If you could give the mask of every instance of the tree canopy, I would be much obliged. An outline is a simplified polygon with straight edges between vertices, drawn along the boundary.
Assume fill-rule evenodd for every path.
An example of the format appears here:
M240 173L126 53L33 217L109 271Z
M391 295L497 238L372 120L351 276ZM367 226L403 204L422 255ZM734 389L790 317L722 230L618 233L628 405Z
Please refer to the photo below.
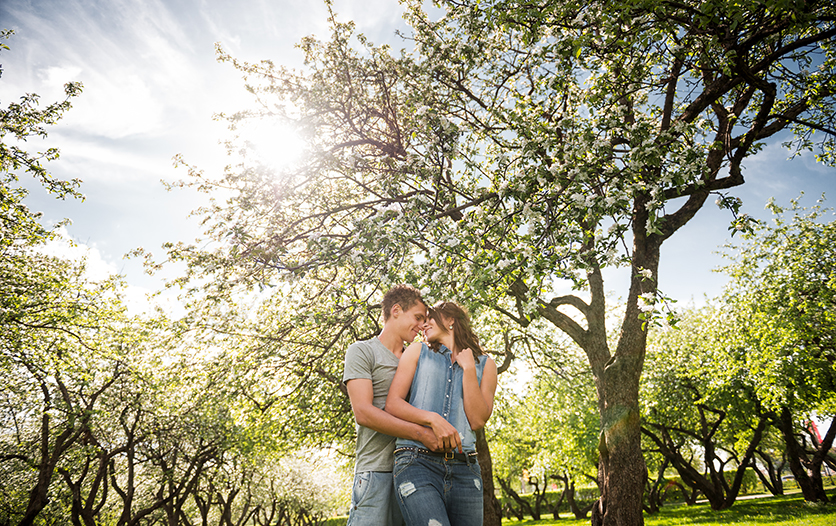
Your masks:
M254 287L271 287L285 295L303 289L293 306L297 313L343 313L337 323L317 327L331 346L319 354L325 361L339 361L349 326L365 316L381 290L398 281L414 282L435 297L455 298L477 309L495 310L522 327L539 316L570 336L586 353L595 379L602 429L600 473L603 495L595 520L610 524L639 524L645 471L640 451L638 390L646 346L646 323L659 303L656 282L661 244L694 217L711 195L743 184L745 160L784 130L792 130L794 149L817 149L821 161L833 164L834 6L829 2L672 2L664 0L525 3L497 0L475 2L441 1L442 15L425 13L422 1L403 1L412 30L401 53L375 45L332 14L330 39L304 38L305 70L295 72L267 61L246 64L219 50L219 58L238 67L258 101L255 110L229 117L232 129L245 117L276 119L293 124L307 143L307 155L292 166L273 171L245 154L233 138L228 145L236 160L217 179L192 170L201 189L223 189L224 200L207 209L209 246L172 246L171 259L187 260L194 283L209 284L204 296L216 301ZM618 342L608 345L602 268L627 264L632 270ZM298 316L285 316L281 325L295 331ZM737 224L745 230L749 218L740 216Z
M783 435L789 465L808 501L827 501L821 478L822 463L836 464L829 452L836 436L836 388L836 348L834 344L834 311L836 296L836 223L826 219L834 210L825 207L823 198L809 210L802 208L796 198L785 209L771 200L767 205L773 214L773 223L758 223L738 244L727 249L732 262L726 269L731 278L726 294L726 300L734 311L739 329L737 344L747 351L740 359L750 371L758 397L773 414L773 421ZM822 437L809 431L811 419L816 415L831 422Z
M71 106L70 100L81 93L82 83L69 81L64 87L66 100L50 104L41 110L38 95L33 93L25 94L4 108L0 108L0 219L2 226L0 241L0 249L4 252L12 246L22 243L37 243L49 234L37 220L37 215L30 212L22 202L28 192L17 184L21 171L34 177L51 193L58 198L83 197L78 190L80 180L61 180L50 173L43 163L57 159L60 153L57 148L49 148L41 152L33 152L27 149L23 143L32 138L43 138L47 136L46 126L55 124ZM7 40L15 33L11 30L3 29L0 33L0 39ZM0 40L0 52L6 52L11 48ZM0 77L3 70L0 64Z

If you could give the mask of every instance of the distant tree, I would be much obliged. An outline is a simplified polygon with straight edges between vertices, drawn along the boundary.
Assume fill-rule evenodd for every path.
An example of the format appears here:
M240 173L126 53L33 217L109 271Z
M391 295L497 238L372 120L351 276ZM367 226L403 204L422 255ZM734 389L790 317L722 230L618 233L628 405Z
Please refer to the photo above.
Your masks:
M787 463L787 459L784 442L779 429L771 425L755 452L757 461L752 463L752 468L767 491L776 496L784 494L783 473Z
M51 193L58 198L83 197L78 191L80 180L60 180L47 171L44 163L59 158L58 148L50 148L42 152L30 152L20 145L32 138L45 138L47 134L46 126L55 124L71 106L70 99L81 94L82 84L78 82L70 82L64 85L66 99L39 109L39 96L33 93L23 94L18 102L13 102L4 108L0 107L0 223L0 251L4 251L14 244L38 242L46 237L49 232L37 222L38 216L30 211L22 202L28 191L18 185L20 172L24 172L34 177ZM3 29L0 33L0 52L9 51L9 46L1 41L11 39L15 31ZM4 70L0 64L0 77ZM12 143L8 142L7 136L13 139Z
M393 56L388 47L377 47L332 16L330 41L302 40L305 70L296 73L267 61L249 65L220 52L242 72L259 103L255 110L230 117L233 128L249 116L277 119L296 125L310 155L290 167L273 170L239 154L243 144L230 139L230 167L216 180L193 169L196 185L224 199L205 210L209 229L204 244L174 246L169 257L188 263L192 287L226 306L245 291L271 287L285 295L298 287L308 292L290 305L302 315L325 322L338 312L342 323L322 327L320 341L335 342L307 355L324 363L340 363L349 328L364 317L385 287L406 280L479 309L497 310L522 327L541 317L571 337L586 353L595 381L601 425L599 473L602 497L594 512L594 523L640 525L646 469L641 452L639 386L646 350L647 323L661 303L657 283L661 245L696 214L711 195L742 185L744 162L779 132L793 129L795 148L820 148L822 161L833 163L834 4L828 1L671 2L667 0L524 3L501 0L472 2L440 1L445 16L432 18L418 0L405 1L414 53ZM607 343L603 268L628 264L631 277L617 344ZM315 369L307 359L285 373L303 376ZM315 371L308 386L330 378ZM289 315L280 325L291 329L298 317ZM746 229L748 218L739 214L735 226ZM567 282L582 292L564 293ZM738 212L735 200L720 201Z
M94 415L101 408L102 400L128 371L122 346L127 343L124 334L128 322L115 295L113 282L90 283L84 277L84 267L37 254L18 250L14 258L0 260L0 303L0 366L3 396L0 402L5 431L0 439L0 461L5 471L14 476L0 480L1 491L9 496L26 487L28 495L5 500L3 513L21 525L33 524L50 499L58 473L73 459L78 459L77 448L90 446Z
M539 347L550 347L551 360L542 356L535 366L534 375L525 388L525 394L519 395L506 389L497 405L496 414L488 429L493 445L495 475L506 495L516 502L518 518L526 514L537 520L547 511L557 516L559 502L567 501L570 509L579 519L587 516L591 507L575 501L575 484L589 485L597 483L596 472L598 433L598 422L593 387L587 366L578 351L565 350L545 336L528 344ZM549 502L546 491L555 481L563 484L563 492L558 502ZM516 485L520 481L535 491L531 502L518 495Z
M728 255L733 261L725 270L731 278L726 295L738 318L741 329L738 339L753 350L745 355L745 366L749 368L759 396L773 413L773 420L784 438L787 462L806 499L810 501L828 501L821 477L822 464L835 461L830 452L836 433L836 333L836 222L825 220L834 210L823 207L823 199L808 211L794 199L786 209L771 201L767 206L773 214L773 223L758 223L736 246L729 246ZM821 440L808 429L814 413L832 421Z
M643 416L642 431L652 445L652 450L662 455L679 474L683 483L706 496L713 510L726 509L734 503L743 486L746 470L754 463L754 456L769 424L769 417L756 396L753 381L740 358L741 353L727 334L734 331L734 319L716 304L683 312L679 323L655 335L649 348L648 363L643 380Z

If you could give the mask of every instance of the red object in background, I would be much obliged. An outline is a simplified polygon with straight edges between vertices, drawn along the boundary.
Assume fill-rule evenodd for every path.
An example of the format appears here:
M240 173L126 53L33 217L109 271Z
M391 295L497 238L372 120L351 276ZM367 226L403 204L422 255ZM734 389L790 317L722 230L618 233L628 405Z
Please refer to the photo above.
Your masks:
M815 422L816 421L811 420L809 423L809 428L814 434L816 438L817 442L817 444L821 444L822 440L822 438L818 429L818 427Z

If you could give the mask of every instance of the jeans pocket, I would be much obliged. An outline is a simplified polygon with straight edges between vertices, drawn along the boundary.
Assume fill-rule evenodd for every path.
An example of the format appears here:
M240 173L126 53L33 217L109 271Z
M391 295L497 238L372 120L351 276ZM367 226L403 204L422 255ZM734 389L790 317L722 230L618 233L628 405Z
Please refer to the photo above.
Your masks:
M479 464L475 457L473 460L469 462L468 463L468 467L473 475L477 476L481 478L481 469Z
M352 491L352 506L356 509L362 501L366 494L370 485L371 476L371 472L362 472L355 474L355 476Z
M417 454L412 451L400 451L395 454L394 468L393 473L394 477L398 477L404 470L414 463Z

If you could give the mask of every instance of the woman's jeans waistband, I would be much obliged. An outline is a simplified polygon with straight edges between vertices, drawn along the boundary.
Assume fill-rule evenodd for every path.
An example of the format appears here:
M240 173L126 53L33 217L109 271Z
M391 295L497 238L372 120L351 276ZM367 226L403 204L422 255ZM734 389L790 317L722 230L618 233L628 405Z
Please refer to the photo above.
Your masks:
M442 458L449 461L453 460L468 463L476 461L477 456L477 452L474 451L470 452L466 451L463 453L459 453L455 451L445 452L434 452L423 448L413 447L407 447L405 446L396 448L394 453L396 454L401 451L409 451L428 456Z

